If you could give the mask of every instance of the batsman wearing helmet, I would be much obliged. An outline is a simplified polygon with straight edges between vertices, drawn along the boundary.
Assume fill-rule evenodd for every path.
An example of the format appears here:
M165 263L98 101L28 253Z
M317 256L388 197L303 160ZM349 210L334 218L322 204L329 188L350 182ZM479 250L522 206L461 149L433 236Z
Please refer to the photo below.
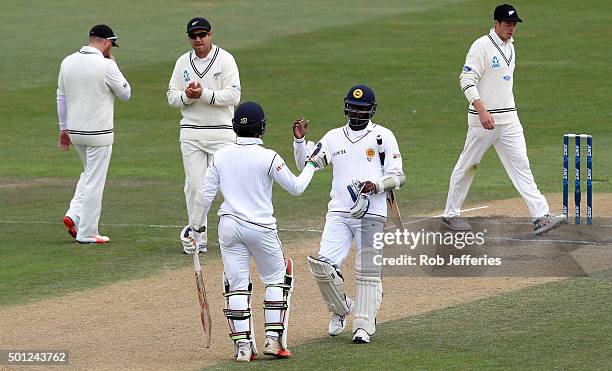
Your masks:
M250 256L254 258L261 280L266 286L263 305L264 309L266 335L263 353L281 358L289 357L290 353L287 347L287 336L290 299L293 283L293 267L291 258L283 258L282 246L277 234L276 220L273 215L272 186L275 181L293 196L302 194L310 182L317 166L314 161L307 163L299 177L295 177L275 151L263 147L262 137L265 131L266 121L262 106L253 102L245 102L236 109L233 120L233 128L237 135L236 142L217 151L213 160L206 172L201 197L202 203L196 202L191 227L198 232L204 232L206 216L218 190L223 194L224 200L218 212L219 220L218 233L224 269L224 285L226 304L224 312L230 327L230 336L235 344L235 356L238 361L248 361L255 358L257 352L252 331L251 305Z
M344 100L344 112L348 121L345 125L328 131L316 146L304 139L308 129L308 121L304 119L296 120L293 127L295 160L298 168L303 168L308 157L321 167L330 162L333 166L333 179L325 225L317 258L308 256L308 265L317 282L324 300L332 314L328 330L330 336L337 336L345 329L347 316L354 312L353 343L368 343L375 332L376 316L382 300L381 266L374 264L375 256L381 253L373 247L374 234L382 232L387 215L386 191L399 188L405 181L401 156L395 136L391 131L370 121L377 107L374 91L366 85L356 85L349 90ZM340 268L348 254L353 240L356 247L356 291L354 301L345 294L344 281ZM387 156L378 156L384 152Z

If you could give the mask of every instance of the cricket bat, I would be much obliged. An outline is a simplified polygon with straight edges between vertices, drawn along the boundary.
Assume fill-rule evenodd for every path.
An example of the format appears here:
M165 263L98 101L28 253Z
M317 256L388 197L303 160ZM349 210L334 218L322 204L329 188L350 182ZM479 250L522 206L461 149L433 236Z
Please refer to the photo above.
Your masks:
M396 198L393 190L388 190L386 193L386 199L388 207L388 211L391 219L397 229L404 230L403 224L401 219L401 215L398 207ZM379 157L381 164L384 168L385 155L385 151L382 143L382 138L379 134L376 139L378 147Z
M210 348L211 338L211 320L209 308L202 274L201 270L201 266L199 258L199 253L196 249L193 254L193 259L195 271L195 276L198 295L199 302L200 306L200 318L204 337L204 341L206 348Z

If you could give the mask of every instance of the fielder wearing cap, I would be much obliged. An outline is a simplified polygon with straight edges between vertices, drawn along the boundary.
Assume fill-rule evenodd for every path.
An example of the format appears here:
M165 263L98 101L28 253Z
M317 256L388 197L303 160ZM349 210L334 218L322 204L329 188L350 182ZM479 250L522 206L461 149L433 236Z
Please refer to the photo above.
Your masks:
M196 201L200 182L216 151L221 148L235 141L236 136L232 128L232 119L235 107L240 101L241 91L238 67L232 55L212 42L213 34L210 22L206 18L196 17L187 22L186 31L190 49L177 59L168 87L167 96L169 105L180 109L182 116L180 123L180 141L185 177L184 189L188 219L192 218L192 207ZM207 233L196 234L199 251L206 251ZM182 244L183 252L190 254L194 251L189 244ZM180 235L184 236L184 228Z
M301 195L309 184L318 165L315 158L305 166L299 177L295 177L277 152L264 148L262 139L266 129L266 119L262 107L254 102L246 102L237 107L233 120L233 128L237 135L236 142L217 151L211 164L206 171L203 181L202 196L197 198L203 202L194 204L192 227L196 230L202 230L208 211L218 191L222 192L224 200L218 212L219 219L218 232L220 246L224 267L224 286L226 302L225 314L230 326L230 337L234 342L236 360L241 361L252 360L257 352L255 341L251 308L250 257L254 258L262 282L266 285L264 302L265 330L264 354L286 359L291 354L287 348L287 331L293 270L291 259L285 259L277 232L276 220L273 215L272 188L274 181L292 195Z
M131 87L119 69L111 52L112 46L117 46L117 36L109 26L103 24L92 27L89 33L89 44L62 60L58 81L57 96L57 108L60 128L59 141L60 149L68 151L72 143L84 166L68 210L64 218L64 223L70 235L81 243L104 243L109 241L108 237L99 234L98 225L105 182L111 156L114 137L114 96L127 101L131 94Z
M547 201L538 189L531 171L522 126L518 116L513 93L514 72L516 60L513 38L518 23L523 22L514 6L507 4L503 4L496 7L493 13L494 27L485 35L476 40L470 47L460 75L460 86L469 104L467 112L468 130L464 148L452 172L442 224L453 231L467 231L472 228L466 221L460 218L460 211L475 175L475 170L488 148L494 147L510 179L527 204L534 223L534 234L539 235L558 226L565 219L551 215Z
M310 271L314 275L325 303L332 314L328 329L329 336L337 336L345 329L348 315L354 313L352 342L357 343L369 343L376 330L376 317L382 298L381 266L374 263L378 254L374 249L373 236L382 233L387 216L386 191L399 188L405 181L401 156L395 136L390 130L371 121L378 107L373 89L361 83L350 88L344 98L344 113L347 120L343 126L332 129L325 134L316 146L305 139L308 129L308 120L299 119L294 122L294 155L297 167L302 169L309 158L316 158L321 167L329 163L333 165L330 199L318 255L307 259ZM354 240L356 251L355 299L350 299L345 291L344 280L340 267L350 251ZM386 153L385 159L380 155Z

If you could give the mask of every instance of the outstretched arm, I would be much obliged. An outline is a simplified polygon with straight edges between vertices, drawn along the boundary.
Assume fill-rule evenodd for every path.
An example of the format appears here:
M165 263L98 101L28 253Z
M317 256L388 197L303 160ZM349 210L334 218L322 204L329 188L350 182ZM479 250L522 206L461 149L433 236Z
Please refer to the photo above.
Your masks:
M292 195L297 196L301 195L305 190L309 184L313 176L316 167L314 163L308 162L304 167L300 175L297 177L289 170L284 161L278 154L276 154L270 169L270 175L275 182L276 182L284 189Z

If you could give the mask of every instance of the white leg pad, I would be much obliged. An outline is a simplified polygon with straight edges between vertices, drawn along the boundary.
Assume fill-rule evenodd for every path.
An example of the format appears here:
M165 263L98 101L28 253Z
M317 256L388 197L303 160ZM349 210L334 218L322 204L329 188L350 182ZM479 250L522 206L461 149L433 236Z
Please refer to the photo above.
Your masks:
M330 311L339 315L346 315L350 313L347 303L344 284L344 280L339 270L327 262L308 256L307 259L309 268L316 280L323 298L327 305L329 310Z
M224 273L224 289L225 305L224 314L227 318L230 329L230 337L234 343L235 356L238 356L238 342L250 342L253 355L257 354L255 339L252 334L253 325L253 321L250 303L251 302L252 286L250 282L247 290L230 290L230 286Z
M288 349L288 335L290 302L293 289L293 261L290 257L285 259L286 271L283 283L275 284L266 286L264 305L265 325L266 334L269 332L276 332L280 338L281 344L284 349Z
M358 272L356 274L356 292L353 327L353 332L360 328L364 329L370 336L375 334L376 316L382 302L383 295L382 282L380 277L365 276Z

